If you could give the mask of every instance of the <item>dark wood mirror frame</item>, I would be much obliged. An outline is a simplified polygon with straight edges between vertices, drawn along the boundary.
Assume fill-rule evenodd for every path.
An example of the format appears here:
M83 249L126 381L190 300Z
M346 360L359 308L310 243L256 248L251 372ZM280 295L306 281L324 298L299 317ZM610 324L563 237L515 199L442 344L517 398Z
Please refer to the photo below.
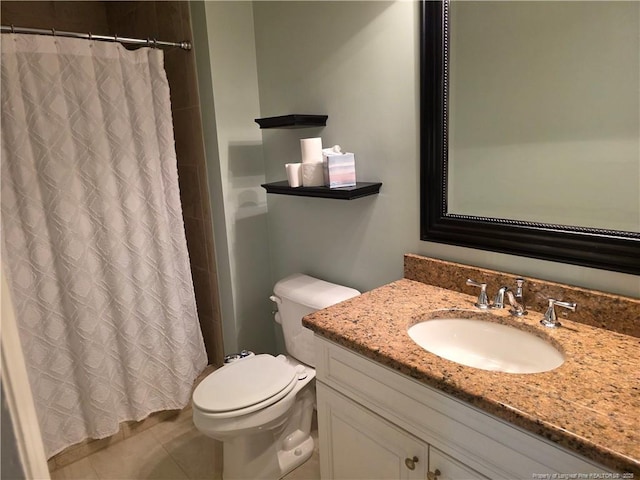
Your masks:
M420 127L421 143L420 202L421 240L467 247L633 274L640 274L640 233L588 228L504 219L448 214L447 201L448 135L448 84L449 0L420 0Z

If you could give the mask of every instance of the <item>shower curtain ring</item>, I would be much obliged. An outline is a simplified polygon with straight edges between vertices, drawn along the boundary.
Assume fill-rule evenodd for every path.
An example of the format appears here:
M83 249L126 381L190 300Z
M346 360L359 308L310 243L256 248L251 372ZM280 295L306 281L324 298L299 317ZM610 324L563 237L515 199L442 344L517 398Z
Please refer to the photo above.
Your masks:
M56 35L56 31L55 28L51 28L52 32L52 34L55 38Z
M10 25L11 31L11 33L15 33L15 28L13 24Z
M157 41L154 37L153 40L153 48L157 49L158 48L157 45Z

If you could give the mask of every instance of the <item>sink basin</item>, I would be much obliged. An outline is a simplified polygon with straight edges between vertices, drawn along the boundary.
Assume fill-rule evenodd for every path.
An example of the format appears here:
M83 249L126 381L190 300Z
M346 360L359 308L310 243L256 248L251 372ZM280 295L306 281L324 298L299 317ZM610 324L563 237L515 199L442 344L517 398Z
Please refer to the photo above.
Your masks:
M537 373L553 370L564 363L564 355L552 345L538 336L514 327L488 321L465 318L452 318L440 319L436 318L418 323L409 328L408 333L412 340L422 348L441 357L464 365L481 369L509 373Z

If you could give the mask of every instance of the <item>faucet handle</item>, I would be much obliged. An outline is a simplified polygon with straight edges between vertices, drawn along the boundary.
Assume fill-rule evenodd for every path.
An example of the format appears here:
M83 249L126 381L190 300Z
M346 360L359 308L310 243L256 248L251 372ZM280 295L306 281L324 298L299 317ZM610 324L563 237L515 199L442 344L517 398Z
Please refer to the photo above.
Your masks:
M543 325L547 327L554 328L561 326L561 323L557 319L555 310L555 306L559 306L570 310L574 312L576 311L577 305L576 303L560 301L551 298L547 300L549 301L548 308L543 318L540 322Z
M486 292L487 284L485 283L479 283L471 279L467 279L466 285L471 286L478 287L481 289L476 303L474 304L477 308L482 309L489 309L489 302L488 297Z

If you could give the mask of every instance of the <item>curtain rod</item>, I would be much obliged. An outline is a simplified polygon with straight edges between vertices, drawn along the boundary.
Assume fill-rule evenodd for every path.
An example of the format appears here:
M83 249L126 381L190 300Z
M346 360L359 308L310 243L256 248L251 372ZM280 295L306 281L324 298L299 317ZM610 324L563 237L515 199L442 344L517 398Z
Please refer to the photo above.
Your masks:
M53 29L43 29L23 27L18 27L1 25L1 33L15 33L34 34L67 37L78 38L92 40L116 42L124 44L132 44L143 45L156 48L159 47L178 47L184 50L191 50L192 46L189 41L177 42L173 42L159 41L155 39L142 39L123 37L117 35L113 36L96 35L89 33L81 33L64 31L60 31Z

